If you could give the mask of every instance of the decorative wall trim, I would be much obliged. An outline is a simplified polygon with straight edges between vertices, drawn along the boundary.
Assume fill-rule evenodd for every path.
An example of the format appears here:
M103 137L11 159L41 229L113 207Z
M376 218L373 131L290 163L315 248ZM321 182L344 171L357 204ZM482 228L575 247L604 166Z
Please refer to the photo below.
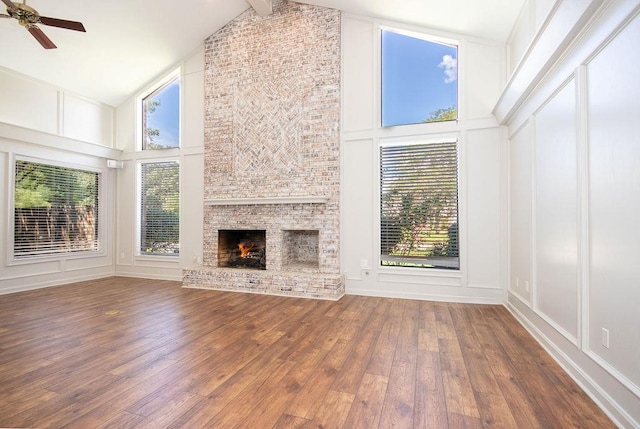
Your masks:
M120 159L122 151L105 146L48 133L2 122L0 122L0 139L5 139L20 143L28 143L54 149L58 149L80 154L113 159Z
M540 32L535 37L507 84L493 111L500 124L510 123L511 118L525 102L545 76L547 72L562 56L569 48L574 41L579 39L578 36L606 0L571 1L565 0L560 2L558 6L554 8L543 24Z
M65 273L57 272L44 272L35 276L31 275L11 278L6 278L0 279L0 283L5 283L8 285L0 287L0 295L15 293L44 288L50 287L63 286L71 283L108 278L114 276L113 265L103 266L104 272L98 272L94 266L84 271L89 271L92 273L71 278L66 277L62 278L57 275ZM52 280L32 281L36 277L45 277L53 278ZM17 284L11 285L15 280L20 281ZM24 279L29 279L28 283Z
M405 291L393 292L391 293L387 290L380 290L367 287L363 288L354 287L353 279L349 286L348 295L406 299L456 303L480 304L493 305L504 305L505 299L505 291L497 289L471 289L478 292L472 295L466 288L458 288L460 295L451 293L452 289L447 286L442 286L443 290L441 294L435 291L436 286L430 287L429 292L423 293Z
M293 196L291 197L276 197L242 198L215 198L205 199L204 202L205 206L217 206L240 205L257 205L280 204L322 204L328 201L328 197L318 196Z

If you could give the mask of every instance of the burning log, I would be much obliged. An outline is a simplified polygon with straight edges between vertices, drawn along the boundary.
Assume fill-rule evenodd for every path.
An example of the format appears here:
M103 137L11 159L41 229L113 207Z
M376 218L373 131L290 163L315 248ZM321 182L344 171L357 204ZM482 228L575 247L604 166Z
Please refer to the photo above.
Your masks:
M238 247L242 253L242 249L246 249L246 254L241 253L240 255L233 256L229 258L227 267L248 268L266 269L266 252L264 248L251 251L251 249L255 249L259 245L255 243L248 244L245 246L238 245Z
M257 243L253 242L242 242L238 244L238 247L240 251L240 257L242 258L246 258L250 256L250 252L257 246Z

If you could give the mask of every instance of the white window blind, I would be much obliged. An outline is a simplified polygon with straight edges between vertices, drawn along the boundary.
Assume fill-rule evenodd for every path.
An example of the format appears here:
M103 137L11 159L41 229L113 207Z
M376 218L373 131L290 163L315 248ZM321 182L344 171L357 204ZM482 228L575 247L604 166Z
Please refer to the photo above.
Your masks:
M458 211L457 142L432 143L380 146L380 167L381 223L380 227L381 265L432 268L459 269Z
M15 166L14 211L14 258L25 258L66 253L98 250L98 241L99 221L98 210L100 173L20 160L16 160Z
M140 229L140 253L148 255L179 255L179 164L175 161L167 161L165 162L153 162L141 164L141 206Z

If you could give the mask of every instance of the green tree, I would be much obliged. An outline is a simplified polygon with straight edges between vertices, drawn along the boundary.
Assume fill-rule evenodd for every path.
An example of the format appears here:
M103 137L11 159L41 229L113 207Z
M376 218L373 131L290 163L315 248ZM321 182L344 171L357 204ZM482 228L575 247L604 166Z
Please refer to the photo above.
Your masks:
M145 100L143 104L143 119L144 139L145 149L158 149L163 147L155 142L155 138L160 136L160 130L157 128L152 128L148 126L149 118L155 113L157 109L161 104L160 100L156 99L151 99L149 100Z
M381 253L385 255L407 257L455 256L452 248L457 248L457 228L454 234L450 227L457 219L457 160L455 144L444 144L440 145L420 145L401 147L387 147L382 149L381 156L382 179L381 186Z
M18 160L15 165L14 220L14 242L16 254L29 255L33 252L41 252L45 249L62 249L62 251L77 250L92 250L98 233L97 227L98 191L99 174L94 172Z
M15 196L14 203L16 208L23 208L46 207L65 205L73 206L84 205L94 205L97 194L97 175L93 172L23 161L16 161Z
M450 106L452 107L438 109L432 112L428 118L424 122L428 123L432 122L436 122L449 121L457 120L457 106Z
M145 253L178 253L179 239L179 165L175 162L143 163L142 170L142 181L143 185L142 200L142 212L141 251Z

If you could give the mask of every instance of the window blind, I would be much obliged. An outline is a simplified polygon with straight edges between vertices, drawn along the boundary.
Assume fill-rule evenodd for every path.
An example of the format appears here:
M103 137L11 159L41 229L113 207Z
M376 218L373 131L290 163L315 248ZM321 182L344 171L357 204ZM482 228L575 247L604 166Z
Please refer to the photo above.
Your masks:
M380 243L381 265L455 269L459 268L458 214L458 169L457 142L446 142L380 146Z
M95 172L32 162L16 159L14 182L14 258L24 258L73 252L98 251L98 241L99 221L98 210L100 174Z
M179 165L177 161L141 163L141 207L140 230L140 253L150 255L179 255Z

